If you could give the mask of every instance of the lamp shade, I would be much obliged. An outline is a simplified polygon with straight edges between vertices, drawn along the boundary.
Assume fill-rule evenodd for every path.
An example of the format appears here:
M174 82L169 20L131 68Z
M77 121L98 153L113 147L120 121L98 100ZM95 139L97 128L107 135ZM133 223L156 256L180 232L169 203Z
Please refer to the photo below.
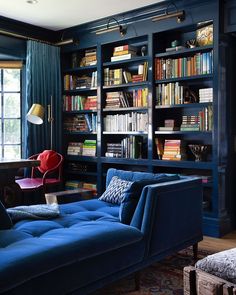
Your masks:
M38 104L33 104L26 116L26 119L30 122L38 125L43 123L44 111L44 107L42 105Z

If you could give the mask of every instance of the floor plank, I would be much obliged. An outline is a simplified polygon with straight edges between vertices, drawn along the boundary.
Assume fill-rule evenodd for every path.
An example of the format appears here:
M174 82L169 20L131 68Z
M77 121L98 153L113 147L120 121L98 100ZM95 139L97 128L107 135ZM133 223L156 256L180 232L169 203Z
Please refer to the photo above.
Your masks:
M216 238L208 237L204 236L204 240L199 243L199 249L207 250L210 251L217 252L236 247L236 231L234 231L230 233L221 238Z

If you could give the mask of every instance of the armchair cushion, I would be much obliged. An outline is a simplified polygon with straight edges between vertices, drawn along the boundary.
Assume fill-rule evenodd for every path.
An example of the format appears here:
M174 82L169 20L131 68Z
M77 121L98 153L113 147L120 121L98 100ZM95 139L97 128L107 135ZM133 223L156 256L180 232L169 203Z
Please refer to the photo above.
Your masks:
M6 210L4 206L0 200L0 230L6 229L10 229L12 227L12 223L11 219Z
M41 173L45 173L47 171L53 168L59 163L60 159L58 155L55 151L51 150L46 150L44 151L38 155L37 160L40 160L40 165L38 168Z

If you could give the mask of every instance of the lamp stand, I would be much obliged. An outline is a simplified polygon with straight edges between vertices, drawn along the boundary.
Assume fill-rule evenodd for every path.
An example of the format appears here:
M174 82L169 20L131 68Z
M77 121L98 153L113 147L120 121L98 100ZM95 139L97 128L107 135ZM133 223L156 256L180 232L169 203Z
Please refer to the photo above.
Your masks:
M51 101L49 105L47 106L48 108L48 121L50 124L50 148L52 151L53 147L53 120L54 122L53 113L53 97L51 94Z

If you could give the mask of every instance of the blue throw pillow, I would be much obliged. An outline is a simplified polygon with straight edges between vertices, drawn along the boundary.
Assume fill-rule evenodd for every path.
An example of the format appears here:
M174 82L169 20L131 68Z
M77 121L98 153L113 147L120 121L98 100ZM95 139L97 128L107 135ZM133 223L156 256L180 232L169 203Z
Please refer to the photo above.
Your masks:
M4 206L0 200L0 230L9 229L12 227L12 223L11 219L6 210Z
M156 174L154 178L150 179L146 179L135 181L131 184L131 185L124 193L124 197L119 209L119 217L121 222L125 224L130 224L131 221L138 202L142 192L143 188L147 185L149 185L163 182L170 181L178 180L179 176L178 175Z
M99 199L100 200L107 202L109 202L115 204L121 204L123 201L125 197L124 193L132 184L132 182L130 181L123 180L117 177L118 176L113 176L106 190Z

